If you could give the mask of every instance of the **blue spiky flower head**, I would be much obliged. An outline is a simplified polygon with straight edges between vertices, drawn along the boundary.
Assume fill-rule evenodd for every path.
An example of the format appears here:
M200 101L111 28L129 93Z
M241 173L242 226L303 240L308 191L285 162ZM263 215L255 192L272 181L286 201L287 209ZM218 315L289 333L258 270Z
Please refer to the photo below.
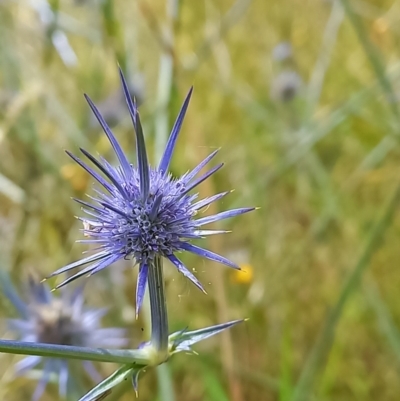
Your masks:
M136 296L136 312L138 312L142 303L149 271L156 256L161 256L170 260L182 274L188 278L199 288L204 291L201 284L176 256L179 251L187 251L238 269L238 266L224 257L190 243L191 240L224 232L220 231L201 229L206 224L248 212L254 208L240 208L219 213L211 216L196 218L199 213L210 204L220 199L230 192L225 192L197 201L198 195L191 193L195 188L222 167L222 162L200 176L199 173L218 152L213 152L191 171L178 178L174 178L168 171L174 148L192 93L191 88L176 119L158 168L149 167L143 132L136 103L131 99L126 81L120 69L120 76L125 97L136 134L137 156L137 167L130 163L104 119L89 97L85 95L87 101L109 140L120 163L116 168L102 157L98 159L83 149L79 149L97 170L91 167L82 160L68 152L69 156L89 173L101 185L102 189L96 189L96 196L91 198L92 204L78 199L88 217L83 217L84 234L88 239L78 241L97 245L97 253L70 264L54 272L52 276L86 265L81 271L62 282L58 288L83 275L92 275L96 273L120 259L133 258L139 267Z
M16 319L8 319L8 327L16 333L19 341L87 347L98 347L105 348L126 346L128 342L125 336L125 330L120 328L102 328L100 322L102 318L107 312L107 308L99 309L88 308L84 306L83 285L73 290L63 289L59 298L53 295L46 283L40 283L31 276L28 281L26 302L20 298L14 288L10 287L2 288L4 293L19 312L20 318ZM52 374L58 375L60 397L65 398L70 378L69 363L66 359L52 358L43 358L39 356L29 356L19 361L15 366L16 375L22 375L42 364L43 366L42 376L31 399L35 401L40 399ZM95 383L101 380L101 376L90 361L83 361L83 368Z

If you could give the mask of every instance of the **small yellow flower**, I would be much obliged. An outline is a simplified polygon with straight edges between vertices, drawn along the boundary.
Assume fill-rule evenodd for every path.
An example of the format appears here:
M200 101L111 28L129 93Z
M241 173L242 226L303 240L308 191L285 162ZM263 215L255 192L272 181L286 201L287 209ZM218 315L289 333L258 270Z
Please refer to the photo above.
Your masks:
M232 279L235 283L242 284L247 284L252 282L253 281L254 271L253 267L248 263L243 263L239 265L241 269L242 270L236 270L232 271Z

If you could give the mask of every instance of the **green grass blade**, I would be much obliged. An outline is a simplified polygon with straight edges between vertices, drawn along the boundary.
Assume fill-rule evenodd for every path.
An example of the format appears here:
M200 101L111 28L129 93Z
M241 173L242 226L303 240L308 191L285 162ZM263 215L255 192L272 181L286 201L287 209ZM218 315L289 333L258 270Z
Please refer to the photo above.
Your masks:
M216 372L212 372L208 369L204 369L202 373L202 380L204 384L205 390L206 399L212 401L231 401L224 387L221 383L219 376Z
M281 364L280 362L281 368L279 382L279 401L286 401L290 400L293 389L292 378L293 351L292 346L291 334L289 324L284 325L283 333L281 343L281 353L280 351Z
M387 76L384 66L381 61L383 57L369 39L368 35L359 16L355 12L349 0L341 0L347 16L349 19L355 30L359 40L368 58L387 99L393 113L398 123L400 123L400 113L398 108L395 94L390 81Z
M385 337L392 348L394 354L398 360L400 365L400 332L395 323L393 319L387 306L381 297L377 285L372 282L367 284L364 289L364 292L369 303L374 310L376 314L377 319L379 328Z
M364 272L368 266L372 256L378 247L386 230L392 221L391 217L400 200L400 184L398 184L394 192L390 197L388 201L383 207L380 215L371 229L360 256L356 264L350 273L344 284L338 299L328 316L324 325L307 360L296 386L292 397L292 401L301 401L309 398L313 383L316 375L321 373L323 364L334 340L335 330L344 309L346 303L351 295L357 287Z

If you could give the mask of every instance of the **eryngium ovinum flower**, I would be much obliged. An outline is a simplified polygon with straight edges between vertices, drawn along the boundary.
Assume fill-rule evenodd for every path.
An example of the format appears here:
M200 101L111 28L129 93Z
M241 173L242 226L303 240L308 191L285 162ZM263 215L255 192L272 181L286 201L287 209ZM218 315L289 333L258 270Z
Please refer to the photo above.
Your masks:
M136 296L136 313L138 313L143 300L149 271L153 266L154 258L158 255L170 260L182 274L188 278L199 288L204 291L200 282L185 266L177 256L177 252L186 251L226 265L238 269L237 265L224 257L189 242L226 231L207 230L201 229L204 225L248 212L255 208L241 208L227 211L205 217L195 218L209 205L227 195L230 191L220 193L198 201L198 194L192 193L199 185L222 167L222 162L203 174L198 173L216 156L217 150L213 152L191 171L178 178L173 177L168 171L173 152L192 93L190 89L173 127L163 155L157 168L149 167L143 132L136 103L131 99L126 81L121 70L120 75L125 98L136 134L137 166L131 164L105 121L89 97L85 95L87 101L109 140L119 161L119 165L114 167L102 157L96 158L84 149L79 149L98 171L94 169L77 157L68 152L69 156L90 174L104 188L95 190L97 197L90 197L94 203L77 200L83 207L83 211L89 216L83 218L84 234L88 239L78 241L97 245L97 253L70 264L54 272L53 276L87 265L84 269L62 282L58 288L84 275L92 275L121 259L132 258L139 267Z
M31 277L28 282L28 290L27 303L23 302L13 291L6 295L12 294L9 298L21 315L21 319L8 319L9 328L17 333L19 341L34 342L52 344L111 348L127 346L127 341L124 337L125 330L118 328L101 328L100 323L101 318L106 314L107 309L84 308L83 287L79 287L73 291L63 289L61 297L54 297L45 283L38 283ZM42 376L36 388L32 398L33 401L39 400L52 374L58 375L59 387L59 393L64 399L71 379L67 360L54 358L44 358L37 356L29 356L19 361L15 366L16 375L23 375L43 362ZM100 381L101 377L91 361L82 361L84 369L94 382Z

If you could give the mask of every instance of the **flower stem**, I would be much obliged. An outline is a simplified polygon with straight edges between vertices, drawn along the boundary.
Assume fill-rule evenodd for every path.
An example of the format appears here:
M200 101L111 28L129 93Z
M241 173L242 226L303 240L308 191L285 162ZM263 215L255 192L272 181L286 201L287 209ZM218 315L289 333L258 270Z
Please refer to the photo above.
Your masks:
M146 350L121 350L95 349L83 347L26 342L7 340L0 340L0 353L7 353L29 355L35 355L44 357L65 358L105 362L109 362L141 365L145 366L149 364L150 358Z
M163 268L161 256L156 256L152 265L150 266L148 280L150 302L151 322L151 343L156 350L159 361L165 361L168 357L168 320L165 293L165 288L163 274Z

